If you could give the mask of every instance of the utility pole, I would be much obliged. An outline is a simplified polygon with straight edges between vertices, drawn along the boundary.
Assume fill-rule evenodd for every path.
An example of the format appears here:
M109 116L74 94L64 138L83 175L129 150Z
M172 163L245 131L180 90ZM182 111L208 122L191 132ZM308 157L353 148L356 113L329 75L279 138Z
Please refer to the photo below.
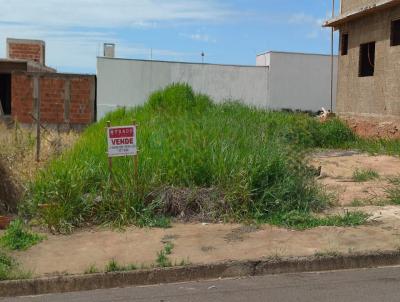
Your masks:
M204 50L201 54L202 60L202 64L204 64L204 59L205 55Z
M334 27L331 27L331 98L330 111L333 112L333 105L334 83ZM332 0L332 20L335 16L335 0Z

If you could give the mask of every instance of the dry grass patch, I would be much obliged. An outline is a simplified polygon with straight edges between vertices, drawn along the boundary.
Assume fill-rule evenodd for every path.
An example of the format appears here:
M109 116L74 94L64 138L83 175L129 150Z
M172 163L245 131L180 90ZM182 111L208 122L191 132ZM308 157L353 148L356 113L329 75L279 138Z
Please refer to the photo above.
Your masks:
M16 212L17 204L26 189L26 183L34 179L38 172L52 159L61 154L63 150L70 148L78 138L79 134L75 132L63 133L59 133L56 131L42 131L41 152L40 162L36 162L36 131L30 128L17 125L11 129L0 123L0 178L2 181L0 184L0 213Z

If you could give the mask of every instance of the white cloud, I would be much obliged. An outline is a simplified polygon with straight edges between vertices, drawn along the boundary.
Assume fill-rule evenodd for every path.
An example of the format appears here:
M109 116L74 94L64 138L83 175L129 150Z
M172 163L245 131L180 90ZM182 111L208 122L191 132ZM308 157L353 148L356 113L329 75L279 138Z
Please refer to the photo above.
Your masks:
M0 0L0 52L5 54L5 37L40 39L45 40L47 45L47 64L56 67L66 67L70 70L76 68L80 70L87 69L93 72L96 58L99 53L100 45L104 42L114 41L122 44L128 41L120 41L117 34L120 29L133 28L149 29L175 22L218 22L225 19L230 13L229 9L219 4L217 0L125 0L35 0ZM154 55L178 57L184 55L168 50L160 50L154 49ZM130 47L132 54L142 54L149 49L140 45L139 47ZM193 39L208 39L205 35L193 36ZM124 49L119 53L124 53Z
M117 48L117 57L138 57L143 59L166 60L164 59L173 60L180 60L182 61L189 56L193 56L193 53L187 52L179 52L171 50L163 49L154 49L144 46L146 45L134 44L129 44L129 43Z
M323 22L324 21L320 18L314 17L314 16L303 13L297 13L290 16L289 21L290 24L305 25L311 25L309 24L316 26L322 26Z
M311 39L316 39L318 38L326 32L322 26L324 21L322 18L318 17L314 17L314 16L303 13L297 13L290 16L288 22L290 24L296 25L305 26L310 29L309 30L308 34L307 32L306 38Z
M216 39L211 37L210 36L206 34L198 33L189 34L181 33L180 35L183 37L190 39L194 41L204 42L209 43L209 42L214 43L216 43Z
M181 0L107 0L34 0L29 1L23 0L0 0L0 21L7 22L21 23L25 24L30 23L38 25L54 26L83 27L107 27L132 26L162 21L191 20L218 20L227 16L227 10L214 0L193 0L189 1Z

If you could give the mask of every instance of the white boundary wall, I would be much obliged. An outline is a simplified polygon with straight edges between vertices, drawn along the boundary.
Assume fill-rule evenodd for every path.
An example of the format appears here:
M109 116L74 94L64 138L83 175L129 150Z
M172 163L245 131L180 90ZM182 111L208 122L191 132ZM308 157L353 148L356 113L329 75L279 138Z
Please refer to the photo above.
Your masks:
M144 104L152 92L173 83L187 83L192 86L194 90L208 95L217 102L228 100L238 100L250 105L264 108L268 108L268 85L269 67L223 65L201 64L153 61L117 59L98 57L97 62L97 114L99 119L106 113L113 110L120 106L130 107Z
M331 103L331 56L327 55L277 52L269 52L258 56L256 62L257 66L268 66L270 74L269 77L269 105L271 109L287 109L309 111L319 111L323 107L329 111ZM334 56L333 110L335 111L336 104L338 57Z
M271 109L286 109L308 111L318 111L323 107L330 110L331 96L331 57L326 55L274 52L258 55L256 60L257 66L220 65L121 59L98 57L97 62L97 115L99 119L106 113L122 106L131 107L144 104L151 93L173 83L187 83L192 86L195 91L209 95L214 101L237 100L252 106ZM333 110L336 106L337 68L337 59L335 55L334 62Z

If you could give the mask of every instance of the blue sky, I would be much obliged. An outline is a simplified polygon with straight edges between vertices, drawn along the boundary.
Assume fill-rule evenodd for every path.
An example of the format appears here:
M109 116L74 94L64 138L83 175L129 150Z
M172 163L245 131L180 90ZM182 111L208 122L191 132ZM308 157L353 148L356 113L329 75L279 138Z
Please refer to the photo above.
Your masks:
M331 0L147 0L30 0L0 0L0 52L5 56L5 37L40 39L46 40L47 64L64 72L75 72L94 73L96 69L96 56L102 53L101 47L104 42L112 42L117 44L116 53L118 57L144 59L150 59L151 48L154 60L166 60L196 62L201 62L201 51L205 52L205 61L209 63L254 65L256 54L271 50L301 52L330 53L330 29L321 29L321 24L331 13Z

